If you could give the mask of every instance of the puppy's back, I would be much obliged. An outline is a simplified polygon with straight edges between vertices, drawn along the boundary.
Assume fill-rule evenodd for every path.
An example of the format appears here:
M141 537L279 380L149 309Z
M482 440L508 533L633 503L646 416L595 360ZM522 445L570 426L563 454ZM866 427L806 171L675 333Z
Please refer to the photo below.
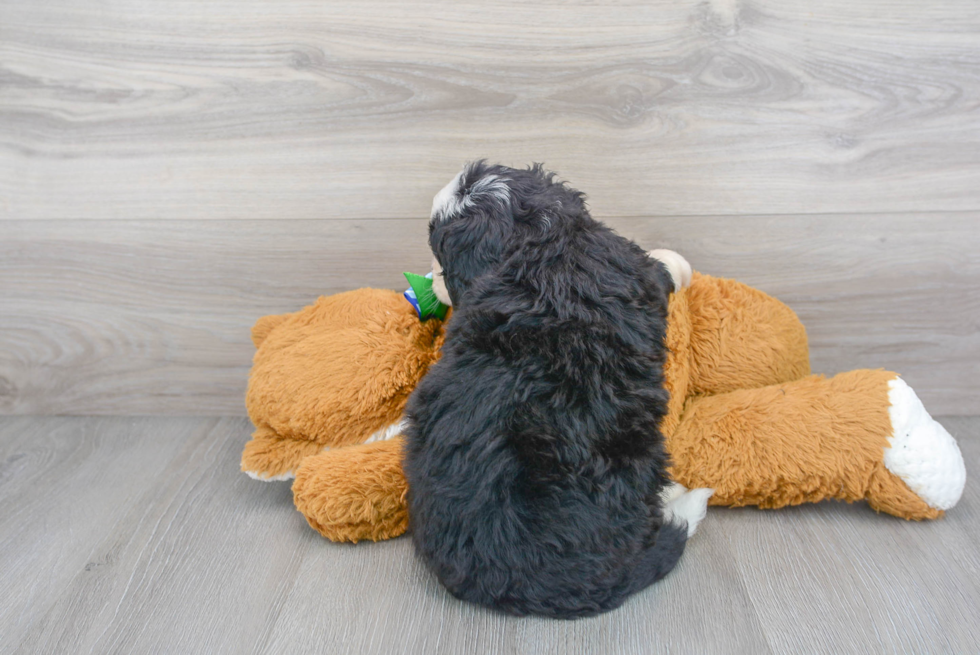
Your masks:
M500 253L500 261L467 278L465 286L447 276L457 296L442 356L411 397L407 410L410 421L405 467L410 489L410 521L416 548L449 590L461 598L513 612L569 617L593 614L618 606L628 595L665 575L680 557L687 537L681 516L675 523L665 522L660 495L668 483L666 455L658 425L667 408L662 373L670 274L641 250L579 210L525 230L529 236L484 251ZM468 272L479 268L433 246L449 277L455 265ZM517 224L498 233L511 235L525 228Z

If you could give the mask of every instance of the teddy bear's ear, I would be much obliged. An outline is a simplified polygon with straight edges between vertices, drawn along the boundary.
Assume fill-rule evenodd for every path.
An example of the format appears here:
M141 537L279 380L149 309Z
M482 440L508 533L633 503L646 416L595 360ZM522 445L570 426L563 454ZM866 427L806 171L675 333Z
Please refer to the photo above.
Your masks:
M251 336L254 346L258 349L274 328L278 326L291 316L291 314L282 314L278 315L270 315L264 316L257 320L251 331Z

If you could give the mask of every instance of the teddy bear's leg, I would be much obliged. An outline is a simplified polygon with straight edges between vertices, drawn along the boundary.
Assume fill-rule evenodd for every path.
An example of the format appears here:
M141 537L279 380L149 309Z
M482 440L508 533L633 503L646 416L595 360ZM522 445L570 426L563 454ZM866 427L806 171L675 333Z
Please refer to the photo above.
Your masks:
M716 490L710 504L773 508L828 499L852 501L866 499L874 509L909 519L936 518L958 501L966 479L963 461L953 437L927 414L913 391L893 373L858 369L829 379L814 375L794 382L689 399L676 431L667 439L675 481L688 487L709 487Z
M686 294L690 321L690 380L686 395L709 395L797 380L810 373L808 343L805 329L795 313L787 306L773 297L740 282L694 273L691 285Z
M407 484L402 467L403 438L398 436L388 440L347 447L326 452L306 458L297 471L293 487L295 505L315 530L332 541L356 542L362 540L383 540L399 536L408 529L408 514L406 500Z

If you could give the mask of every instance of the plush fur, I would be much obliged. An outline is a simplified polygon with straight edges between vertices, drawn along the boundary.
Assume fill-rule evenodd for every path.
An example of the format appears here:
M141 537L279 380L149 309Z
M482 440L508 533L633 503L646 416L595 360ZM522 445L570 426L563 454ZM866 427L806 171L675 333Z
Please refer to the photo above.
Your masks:
M689 287L673 292L668 303L667 358L663 373L671 401L660 425L671 460L671 479L687 487L715 489L710 504L769 508L834 499L850 502L865 501L875 510L911 520L939 519L964 489L963 458L949 447L949 435L940 431L907 387L900 398L893 398L900 381L892 372L855 370L829 378L810 375L806 331L792 310L774 298L739 282L694 273ZM337 542L397 538L408 529L407 483L402 472L404 437L366 443L380 433L391 434L390 425L401 415L409 394L438 358L445 324L437 319L420 322L411 306L399 292L362 289L321 299L296 313L262 318L252 331L258 350L250 379L247 409L257 428L243 455L242 470L261 480L276 480L295 470L293 493L297 508L321 535Z
M664 438L657 427L668 409L663 377L668 296L673 286L668 268L588 215L582 194L558 182L538 165L522 171L478 162L468 166L436 197L430 228L430 244L454 309L440 361L432 366L408 401L405 463L410 524L417 551L455 596L513 613L573 617L591 615L617 607L629 595L665 576L682 556L688 528L682 515L666 521L661 494L669 482Z
M257 322L251 333L257 350L246 396L246 407L257 429L242 455L242 469L258 480L279 480L292 478L301 460L325 450L363 443L368 435L398 422L408 398L431 363L438 359L443 336L442 324L437 321L420 322L412 306L398 293L380 290L363 290L322 297L313 305L293 314L267 316ZM360 377L364 370L372 371L370 376Z

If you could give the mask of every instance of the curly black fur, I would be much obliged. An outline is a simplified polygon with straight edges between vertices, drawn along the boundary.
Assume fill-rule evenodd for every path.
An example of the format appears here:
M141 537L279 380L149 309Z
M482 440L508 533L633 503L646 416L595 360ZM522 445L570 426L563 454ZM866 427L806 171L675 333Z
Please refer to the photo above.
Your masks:
M409 399L405 469L409 484L410 525L417 550L453 595L512 613L572 618L608 611L669 572L682 554L687 536L685 526L665 521L660 493L668 482L667 457L658 427L669 400L663 385L667 299L673 285L668 271L636 245L590 217L582 194L553 179L539 164L523 171L477 162L466 167L449 208L435 212L430 227L430 246L442 267L454 310L442 355Z

